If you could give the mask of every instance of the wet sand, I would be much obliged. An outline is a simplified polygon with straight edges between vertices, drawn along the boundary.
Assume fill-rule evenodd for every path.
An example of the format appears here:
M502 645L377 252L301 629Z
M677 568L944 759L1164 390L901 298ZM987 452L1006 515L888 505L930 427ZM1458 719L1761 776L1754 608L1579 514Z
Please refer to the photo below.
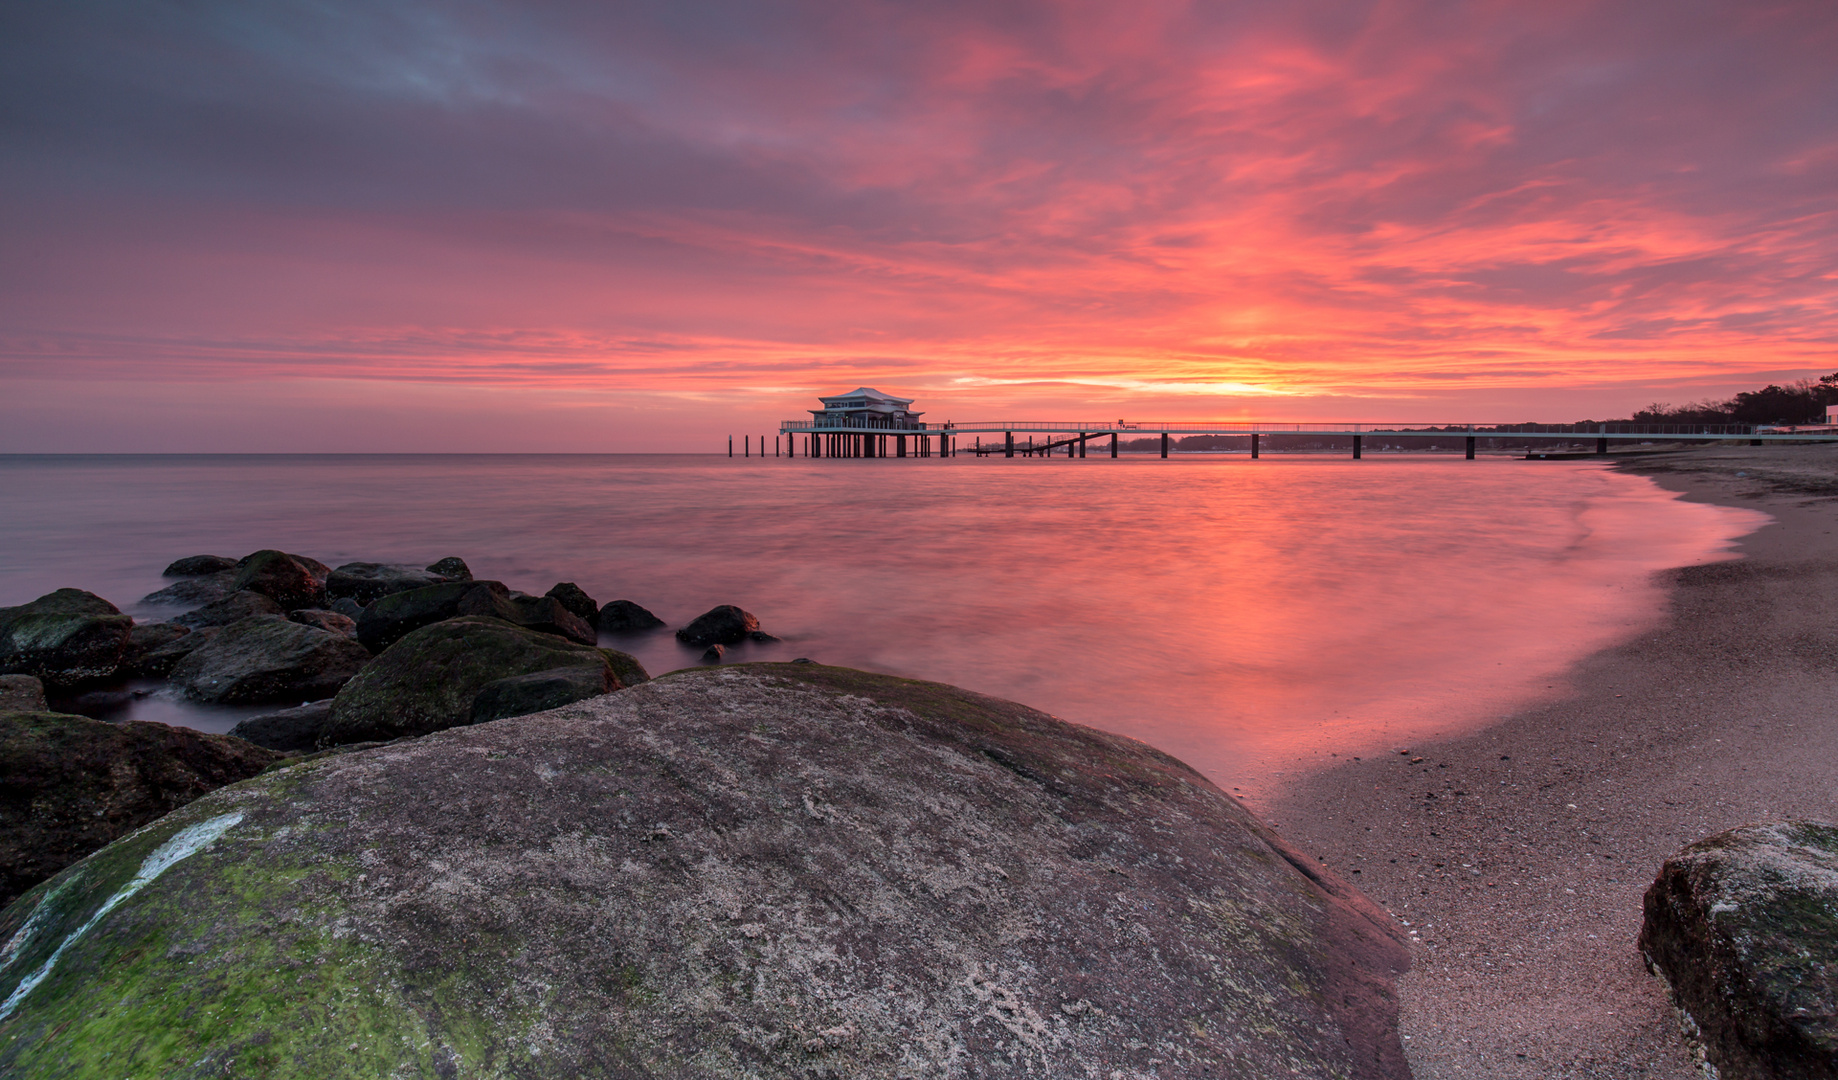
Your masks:
M1646 972L1636 948L1643 894L1665 856L1691 840L1745 823L1800 817L1838 820L1838 445L1707 449L1627 460L1622 465L1694 500L1761 509L1777 520L1741 542L1743 560L1675 570L1671 612L1657 630L1585 662L1571 675L1571 694L1475 733L1311 771L1259 808L1295 843L1345 874L1412 931L1414 969L1400 981L1402 1035L1418 1080L1459 1078L1701 1078L1659 983Z

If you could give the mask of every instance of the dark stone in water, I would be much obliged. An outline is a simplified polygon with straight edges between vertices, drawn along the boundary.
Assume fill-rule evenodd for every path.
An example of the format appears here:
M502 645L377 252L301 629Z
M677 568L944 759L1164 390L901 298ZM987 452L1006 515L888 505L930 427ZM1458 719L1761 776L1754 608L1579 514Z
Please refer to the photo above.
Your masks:
M458 557L450 556L441 559L425 568L429 572L439 575L450 581L473 581L473 576L466 563Z
M192 631L186 626L170 622L138 623L131 628L128 640L124 650L121 672L128 675L140 675L149 655L189 635ZM157 677L165 676L162 670Z
M441 584L389 595L367 606L357 621L357 639L373 652L379 653L412 631L434 623L463 616L486 616L564 636L588 646L596 643L592 628L566 611L552 598L514 595L502 584L491 580Z
M360 562L352 562L332 570L326 581L325 591L328 599L349 598L361 607L373 602L383 596L443 583L447 578L429 571L406 566Z
M708 646L700 658L703 663L717 664L722 661L726 650L724 645L718 643Z
M255 591L239 590L194 610L177 616L170 621L174 624L191 629L226 626L250 617L264 615L283 615L285 611L281 604L271 597Z
M40 710L0 715L0 820L0 904L10 903L16 896L94 851L214 789L257 774L278 756L241 740L163 725L130 721L118 724ZM9 991L29 970L24 964L0 969ZM25 1075L33 1071L17 1072L0 1060L0 1074Z
M253 591L271 597L284 609L317 607L324 598L324 582L330 571L314 561L302 559L277 550L268 549L254 553L239 561L233 589ZM324 572L315 575L314 567Z
M736 644L747 639L748 635L761 630L758 618L734 605L720 605L701 615L675 633L680 641L693 646L716 644Z
M591 667L603 671L606 689L617 689L620 683L604 651L493 617L461 616L425 625L396 641L337 693L321 745L386 740L475 723L471 710L480 691L499 680L553 669Z
M243 720L233 727L229 734L274 751L294 753L314 750L330 716L331 698Z
M552 587L545 595L557 601L568 612L590 625L595 623L598 613L598 605L587 593L573 582L562 582Z
M455 1075L756 1078L1071 1077L1407 1078L1391 981L1408 957L1386 915L1192 770L1142 744L954 688L813 665L697 668L546 712L289 765L212 795L99 853L0 913L0 941L19 941L0 988L7 995L161 850L166 869L65 947L49 980L20 997L0 1047L0 1073L62 1076L77 1049L125 1076L188 1076L201 1060L307 1076ZM226 990L264 1007L225 1009Z
M198 577L235 569L237 565L237 560L221 556L211 555L198 555L179 559L168 565L162 573L163 577Z
M355 622L362 615L365 605L359 604L348 597L341 597L328 601L326 609L350 618Z
M1746 826L1696 842L1666 860L1646 894L1639 944L1651 970L1663 977L1706 1057L1724 1080L1838 1078L1838 825L1801 821Z
M183 636L171 639L142 653L136 653L124 663L122 674L145 678L167 678L176 664L191 652L212 640L222 630L217 625L198 628Z
M156 605L192 607L213 602L227 596L233 591L236 574L234 569L197 577L182 579L143 598L142 603Z
M629 600L614 600L603 607L598 614L596 624L600 630L613 633L621 632L644 631L662 628L667 624L650 611Z
M190 699L213 704L256 704L281 701L307 701L331 696L370 660L369 652L351 637L273 616L257 616L229 625L207 643L191 651L173 666L170 677Z
M289 620L295 622L351 637L355 637L356 623L352 617L333 611L324 609L303 609L287 613Z
M544 711L619 689L607 664L597 664L592 666L560 668L503 678L487 684L474 696L470 709L470 722L475 724Z
M28 604L0 609L0 674L29 674L56 686L69 686L112 677L120 670L133 622L109 602L87 591L65 588L40 597Z

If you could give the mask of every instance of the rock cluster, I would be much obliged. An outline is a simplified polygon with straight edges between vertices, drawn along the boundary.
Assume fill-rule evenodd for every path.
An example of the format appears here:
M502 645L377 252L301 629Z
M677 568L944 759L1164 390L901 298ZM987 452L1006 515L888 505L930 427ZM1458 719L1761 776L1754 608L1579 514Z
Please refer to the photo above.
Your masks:
M1407 959L1392 923L1353 889L1290 848L1202 776L1149 747L962 690L809 664L690 670L516 720L464 727L288 766L206 796L36 888L2 914L0 1074L48 1077L99 1075L897 1077L1406 1077L1391 982Z
M1738 828L1692 844L1668 859L1645 896L1640 946L1651 969L1665 980L1695 1042L1722 1080L1826 1080L1838 1076L1838 826L1817 822L1786 822Z

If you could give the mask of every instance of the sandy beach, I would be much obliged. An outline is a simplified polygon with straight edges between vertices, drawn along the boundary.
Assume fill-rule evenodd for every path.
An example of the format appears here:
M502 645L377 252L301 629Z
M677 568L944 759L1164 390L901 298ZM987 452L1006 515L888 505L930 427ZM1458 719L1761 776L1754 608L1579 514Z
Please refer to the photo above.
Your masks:
M1740 543L1741 560L1675 570L1670 612L1658 629L1583 662L1571 675L1571 694L1462 737L1314 770L1259 808L1297 844L1339 870L1409 925L1415 969L1401 980L1402 1032L1416 1077L1659 1078L1701 1077L1659 983L1646 972L1635 946L1643 893L1664 858L1688 841L1749 822L1838 815L1838 445L1700 449L1624 460L1621 465L1693 500L1760 509L1776 520Z

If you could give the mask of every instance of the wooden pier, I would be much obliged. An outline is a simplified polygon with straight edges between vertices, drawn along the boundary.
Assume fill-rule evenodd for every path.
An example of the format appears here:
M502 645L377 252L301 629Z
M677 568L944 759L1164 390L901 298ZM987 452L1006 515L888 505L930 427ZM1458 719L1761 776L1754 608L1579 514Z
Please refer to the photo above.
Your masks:
M1838 441L1838 426L1576 424L1446 424L1185 422L1167 423L1009 421L966 423L922 423L912 419L895 427L884 423L821 417L783 422L772 440L772 456L819 458L950 458L964 451L978 456L1086 458L1094 441L1113 458L1119 457L1122 439L1149 440L1164 459L1170 455L1175 440L1198 436L1243 439L1250 458L1260 458L1266 449L1292 452L1351 451L1352 459L1362 459L1369 439L1379 448L1454 449L1459 446L1471 460L1484 441L1489 449L1524 449L1529 456L1554 457L1567 446L1592 446L1596 455L1608 455L1610 447L1660 442L1746 442L1751 445L1779 442ZM741 456L766 456L767 436L742 436ZM729 456L735 456L734 439L729 438Z

